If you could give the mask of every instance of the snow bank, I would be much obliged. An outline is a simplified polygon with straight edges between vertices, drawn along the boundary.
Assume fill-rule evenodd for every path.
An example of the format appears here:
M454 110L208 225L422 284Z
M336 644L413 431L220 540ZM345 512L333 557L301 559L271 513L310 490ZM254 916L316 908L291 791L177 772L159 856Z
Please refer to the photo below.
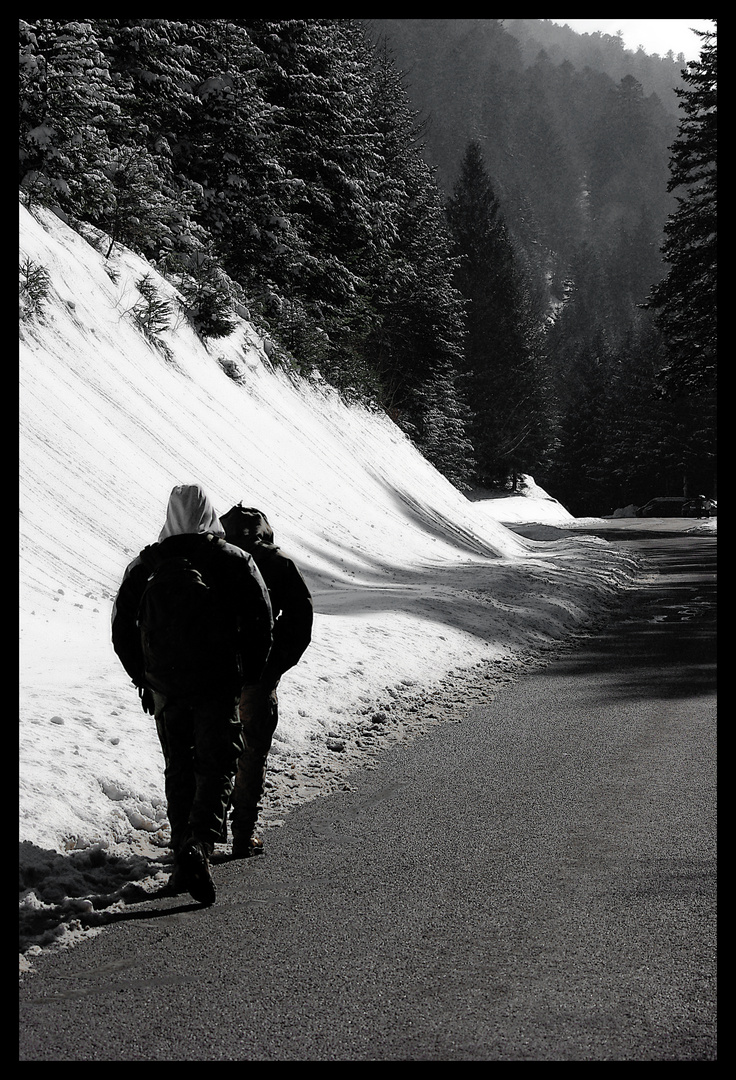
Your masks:
M501 521L568 521L571 515L530 480L524 497L472 503L432 468L384 415L346 406L329 390L272 368L255 328L242 320L229 339L203 344L180 316L164 335L169 358L143 337L130 313L141 298L135 283L147 274L175 307L176 294L151 266L125 250L108 259L47 211L33 216L21 207L20 252L51 275L44 314L21 324L21 557L20 838L22 941L33 949L52 941L70 942L80 930L79 912L113 906L135 889L165 880L168 836L160 754L155 731L111 648L109 629L112 602L126 565L160 531L170 490L178 482L200 482L221 513L240 500L266 510L279 543L301 566L316 601L314 640L302 662L282 680L280 726L273 746L267 824L278 824L289 804L330 791L362 762L355 731L376 710L390 711L399 697L428 691L452 670L528 656L580 628L633 574L633 559L601 541L581 537L544 545L515 536Z

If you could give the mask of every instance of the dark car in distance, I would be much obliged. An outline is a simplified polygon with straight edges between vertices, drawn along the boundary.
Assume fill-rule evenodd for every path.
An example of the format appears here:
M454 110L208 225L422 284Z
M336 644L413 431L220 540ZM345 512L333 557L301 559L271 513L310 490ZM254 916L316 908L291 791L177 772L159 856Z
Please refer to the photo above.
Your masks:
M709 517L716 514L716 503L703 496L698 496L694 498L678 497L662 497L654 498L636 510L636 517Z
M636 510L636 517L678 517L682 516L684 507L690 500L683 497L659 497L651 500Z
M688 500L682 509L682 516L699 518L703 517L708 518L717 514L717 503L703 496L699 496Z

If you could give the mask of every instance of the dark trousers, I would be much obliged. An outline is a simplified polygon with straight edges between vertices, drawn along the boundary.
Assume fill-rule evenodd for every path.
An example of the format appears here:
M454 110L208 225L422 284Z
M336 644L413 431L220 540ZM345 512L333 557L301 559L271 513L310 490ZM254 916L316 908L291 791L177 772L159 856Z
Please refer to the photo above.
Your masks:
M210 848L220 839L233 787L233 779L239 758L244 748L237 697L229 694L217 697L176 699L154 693L155 719L165 763L165 788L171 833L171 845L175 854L189 837L193 836Z
M240 700L239 710L244 746L238 761L232 800L231 824L234 838L248 839L252 834L256 824L265 783L267 758L278 722L278 700L275 685L259 683L243 687Z

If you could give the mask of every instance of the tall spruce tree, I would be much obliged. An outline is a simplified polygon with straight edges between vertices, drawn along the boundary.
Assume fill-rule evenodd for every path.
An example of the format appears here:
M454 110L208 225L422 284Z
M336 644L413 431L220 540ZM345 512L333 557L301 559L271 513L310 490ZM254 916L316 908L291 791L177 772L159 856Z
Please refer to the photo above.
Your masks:
M264 58L243 25L228 18L196 21L190 25L191 38L196 48L189 127L178 136L172 149L175 168L192 183L197 193L197 219L212 238L214 252L228 275L239 284L250 306L256 307L276 289L270 267L278 258L284 199L284 171L277 160L274 130L278 121L277 110L267 104L259 87Z
M371 72L371 109L380 168L373 177L374 221L373 263L370 278L371 303L378 320L366 345L380 378L383 406L439 471L459 487L467 487L473 464L471 443L467 433L467 403L458 378L463 342L462 302L453 282L452 242L435 178L422 153L422 128L408 102L403 77L386 45L378 48Z
M468 144L453 195L447 203L447 213L458 259L454 282L466 303L466 331L463 368L468 399L472 402L471 436L477 461L476 476L480 484L502 485L522 472L532 471L544 456L549 436L545 392L538 352L539 342L530 318L524 287L515 264L514 251L477 141Z
M535 220L535 227L530 236L532 249L541 245L548 252L564 258L570 256L582 233L580 163L576 158L574 145L566 144L561 131L564 113L554 111L552 93L558 81L557 70L543 51L528 71L515 99L515 141L517 148L515 165L517 172L523 179L523 199L529 201Z
M628 336L609 359L605 380L600 390L602 410L597 447L593 452L598 461L600 480L596 501L584 508L582 512L599 512L631 504L644 504L654 495L680 494L682 490L683 464L688 452L689 441L685 415L661 394L657 378L662 362L661 337L651 316L641 314L638 325L633 325Z
M290 276L289 285L311 302L337 306L348 301L355 284L341 256L365 240L365 207L357 184L352 183L360 169L355 162L361 151L359 144L351 145L350 128L353 120L347 99L348 91L344 57L337 36L338 28L328 20L289 19L277 22L245 21L246 29L264 57L259 81L262 95L274 114L273 146L282 169L291 181L284 186L284 210L289 219L281 224L285 270Z
M19 184L28 202L57 205L67 212L93 214L103 212L110 202L111 184L106 172L111 153L108 132L115 124L122 102L112 85L109 64L100 46L93 24L87 20L38 19L32 22L19 20Z
M116 242L124 243L151 258L171 251L190 252L206 243L206 238L193 219L193 197L186 180L172 176L169 144L157 105L169 95L139 94L139 88L158 78L145 67L143 58L132 44L144 40L152 63L158 72L165 68L169 39L164 22L157 20L159 27L123 25L121 20L81 20L69 22L41 19L31 23L20 21L20 184L28 199L57 205L76 218L93 223L110 235L109 251ZM176 106L170 106L169 116L180 115ZM159 81L169 87L171 80L162 76ZM177 123L185 127L187 122L179 116Z
M654 287L647 305L652 308L663 337L666 359L660 375L661 387L677 416L685 414L689 420L681 422L678 457L683 479L683 492L688 495L696 487L716 493L717 287L717 52L716 31L698 32L704 43L698 60L689 63L683 76L686 86L678 91L682 112L677 139L671 151L669 189L677 192L678 207L665 224L665 240L661 252L670 269L662 281Z
M668 361L663 381L671 397L685 394L703 398L715 392L716 376L717 189L717 44L715 31L698 33L704 43L699 59L689 63L683 77L687 87L678 91L682 115L670 162L669 190L683 192L677 196L678 207L666 223L663 255L670 268L666 276L652 291L649 306L654 309L664 338Z

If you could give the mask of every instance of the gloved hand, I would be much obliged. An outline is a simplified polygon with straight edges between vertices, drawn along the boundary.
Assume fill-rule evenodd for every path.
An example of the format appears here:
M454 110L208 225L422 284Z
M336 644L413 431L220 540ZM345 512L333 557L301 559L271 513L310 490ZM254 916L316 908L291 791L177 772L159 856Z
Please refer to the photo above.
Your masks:
M143 687L139 687L138 690L143 710L150 715L154 715L154 701L152 692L147 688Z

